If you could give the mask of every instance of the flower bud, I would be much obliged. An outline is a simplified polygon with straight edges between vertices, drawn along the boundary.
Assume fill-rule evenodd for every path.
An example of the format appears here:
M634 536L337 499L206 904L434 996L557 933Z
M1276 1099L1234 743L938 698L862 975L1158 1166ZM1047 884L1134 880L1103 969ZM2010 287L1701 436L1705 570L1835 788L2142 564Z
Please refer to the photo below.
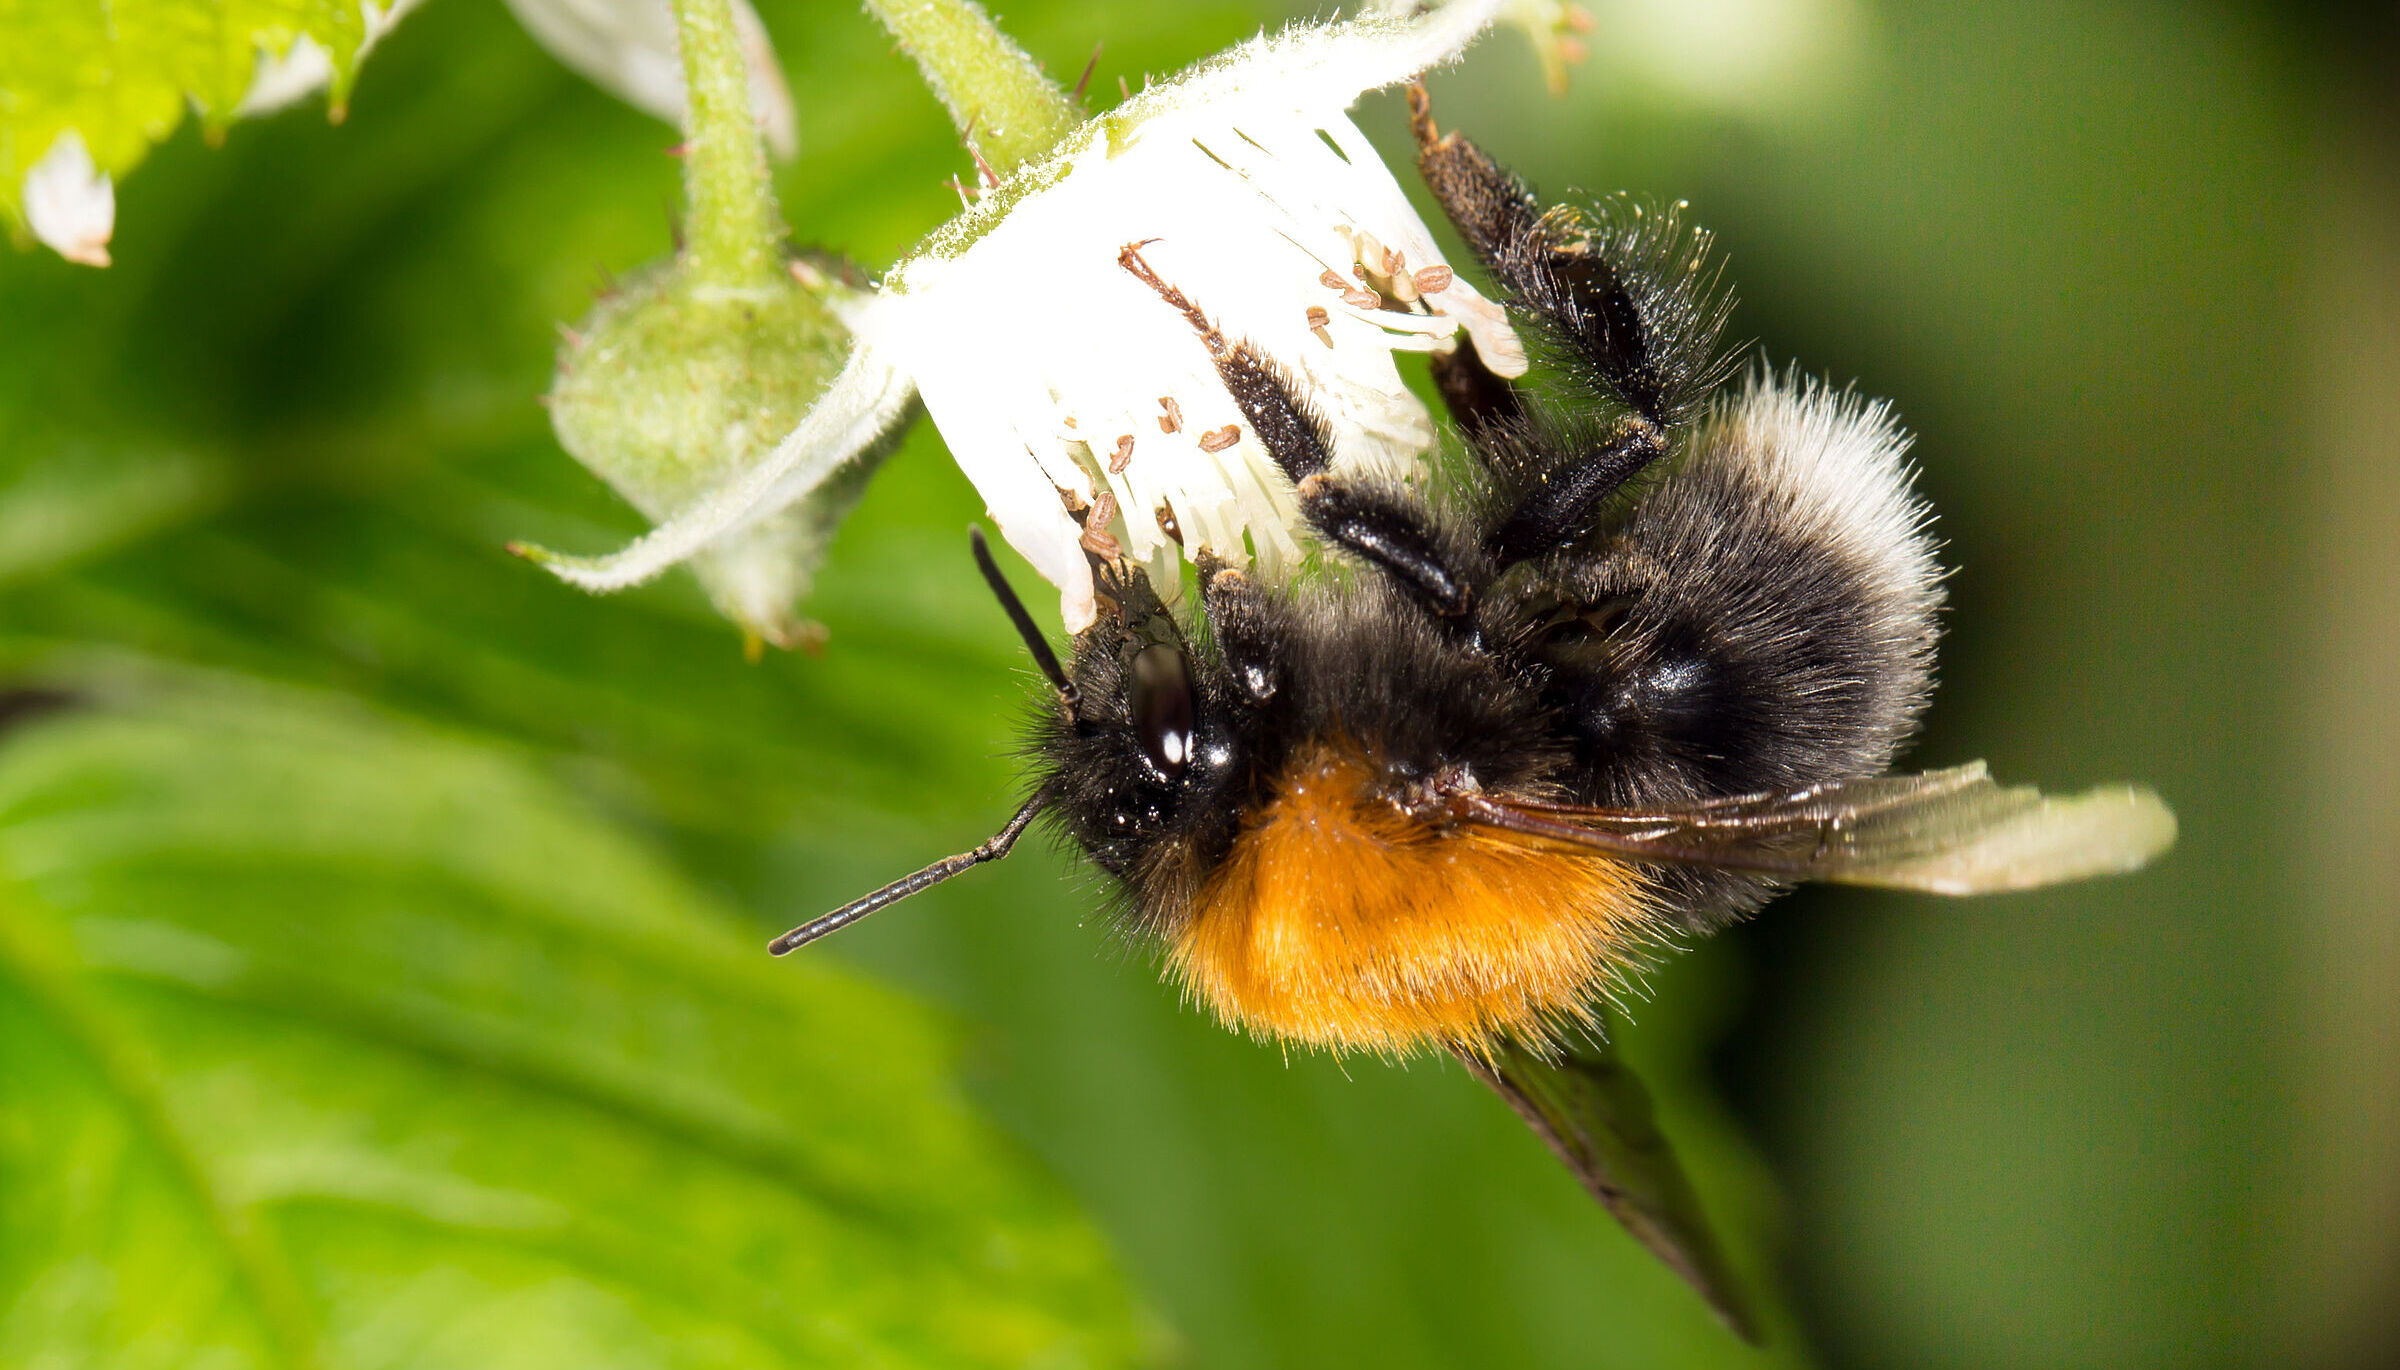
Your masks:
M657 264L620 283L565 340L548 400L556 435L564 448L655 523L666 521L763 459L797 426L841 367L850 345L835 306L852 291L839 269L795 261L792 271L738 288L699 284L678 260ZM796 611L840 519L855 505L881 452L870 449L808 495L714 543L691 561L715 606L753 638L785 648L812 644L822 633Z

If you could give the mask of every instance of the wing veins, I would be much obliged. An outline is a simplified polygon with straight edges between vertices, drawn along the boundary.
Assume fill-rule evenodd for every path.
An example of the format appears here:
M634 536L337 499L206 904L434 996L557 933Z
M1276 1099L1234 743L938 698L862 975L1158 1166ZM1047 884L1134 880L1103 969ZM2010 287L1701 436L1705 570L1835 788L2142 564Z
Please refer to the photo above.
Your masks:
M2053 799L2030 787L2002 787L1979 762L1942 771L1841 781L1800 789L1637 809L1584 806L1516 796L1464 792L1448 798L1452 819L1642 863L1693 865L1754 872L1788 880L1817 879L1955 894L2019 889L2137 868L2170 846L2176 831L2172 814L2150 791L2122 786Z

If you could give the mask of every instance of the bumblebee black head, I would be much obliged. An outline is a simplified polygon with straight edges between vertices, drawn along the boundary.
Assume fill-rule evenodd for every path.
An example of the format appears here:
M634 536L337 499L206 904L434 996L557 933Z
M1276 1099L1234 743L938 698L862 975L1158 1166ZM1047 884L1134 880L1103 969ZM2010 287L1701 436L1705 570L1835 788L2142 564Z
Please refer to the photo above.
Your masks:
M1211 642L1196 641L1139 567L1117 559L1096 566L1097 620L1076 637L1067 672L1080 694L1076 708L1037 713L1028 751L1041 773L1052 819L1105 871L1131 883L1147 881L1164 865L1188 870L1221 844L1219 829L1232 818L1225 796L1238 785L1243 755L1244 692Z

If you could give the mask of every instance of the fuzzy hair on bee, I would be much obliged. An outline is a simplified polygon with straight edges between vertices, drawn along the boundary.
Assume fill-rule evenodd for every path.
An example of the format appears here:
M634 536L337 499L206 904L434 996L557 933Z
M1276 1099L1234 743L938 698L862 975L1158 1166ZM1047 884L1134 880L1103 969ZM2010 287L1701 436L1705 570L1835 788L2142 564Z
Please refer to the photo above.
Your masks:
M1914 775L1888 774L1930 698L1943 572L1891 408L1764 365L1737 381L1721 340L1730 309L1703 232L1626 197L1550 209L1467 139L1435 130L1421 87L1410 95L1421 173L1547 368L1540 386L1501 380L1463 340L1434 370L1462 447L1431 487L1337 466L1329 432L1296 382L1125 245L1118 262L1183 318L1293 490L1306 531L1345 572L1262 580L1202 553L1197 613L1168 604L1137 564L1093 551L1100 610L1061 665L976 536L975 556L1053 689L1030 729L1033 793L1000 835L779 938L778 954L1005 852L1036 816L1046 818L1117 885L1124 926L1161 949L1171 978L1224 1024L1273 1042L1399 1057L1425 1048L1453 1054L1513 1105L1633 1231L1727 1311L1731 1306L1678 1172L1629 1188L1589 1144L1594 1117L1639 1115L1615 1069L1576 1064L1599 1033L1598 1011L1658 949L1748 914L1795 880L1821 879L1955 894L2021 888L2138 867L2172 842L2173 818L2148 790L2119 786L2061 799L1995 784L1979 764Z
M1500 380L1463 343L1436 368L1466 450L1443 490L1335 467L1328 431L1292 379L1125 246L1119 263L1189 322L1247 420L1292 483L1307 530L1355 574L1265 584L1203 555L1199 619L1178 617L1134 563L1093 552L1103 611L1062 668L978 541L978 560L1057 692L1033 726L1034 794L1000 837L779 939L783 951L1004 851L1035 816L1046 816L1121 887L1125 924L1162 947L1174 978L1227 1024L1284 1043L1401 1055L1426 1047L1484 1056L1506 1041L1553 1047L1658 943L1744 916L1793 880L1819 878L1956 892L2019 887L2140 865L2171 837L2171 819L2148 792L2122 788L2062 801L1996 785L1977 768L1885 778L1929 698L1941 592L1928 509L1912 490L1905 435L1887 406L1761 366L1733 385L1720 339L1730 308L1700 230L1625 198L1550 209L1464 137L1436 133L1420 88L1411 104L1423 175L1526 333L1560 362L1547 390Z

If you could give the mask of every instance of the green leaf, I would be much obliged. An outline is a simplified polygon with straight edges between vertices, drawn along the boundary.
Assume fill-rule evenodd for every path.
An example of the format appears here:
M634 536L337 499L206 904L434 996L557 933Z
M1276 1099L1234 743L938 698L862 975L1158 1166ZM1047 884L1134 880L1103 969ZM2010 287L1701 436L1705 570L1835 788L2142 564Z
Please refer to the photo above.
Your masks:
M721 909L504 750L301 695L245 686L169 691L143 686L131 706L73 710L23 727L0 757L0 1363L400 1366L1107 1365L1132 1359L1135 1320L1101 1239L957 1098L948 1035L926 1011L825 965L772 963Z
M1456 1054L1468 1071L1496 1092L1626 1230L1695 1289L1733 1330L1754 1343L1760 1339L1759 1321L1710 1228L1699 1197L1655 1118L1649 1091L1607 1040L1570 1043L1551 1058L1512 1041L1502 1042L1488 1061L1463 1051Z
M370 30L366 9L358 0L147 0L110 4L81 0L0 0L0 216L21 225L20 199L26 173L69 129L79 133L99 170L121 178L177 128L188 104L213 131L229 124L256 74L261 55L282 57L305 37L331 61L331 103L339 118Z

